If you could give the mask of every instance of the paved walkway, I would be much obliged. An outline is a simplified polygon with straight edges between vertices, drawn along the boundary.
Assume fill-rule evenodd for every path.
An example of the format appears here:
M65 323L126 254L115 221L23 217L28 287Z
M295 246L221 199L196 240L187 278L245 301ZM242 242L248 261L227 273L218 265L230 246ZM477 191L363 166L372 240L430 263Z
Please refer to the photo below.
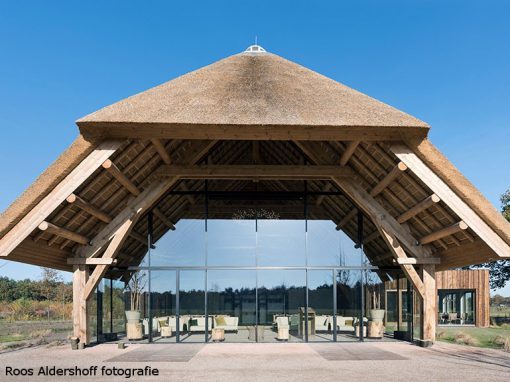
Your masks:
M78 351L71 351L67 346L50 348L42 347L21 350L0 354L0 381L39 381L93 380L89 377L55 377L51 376L9 377L5 375L6 367L19 368L33 368L36 375L40 366L56 366L62 368L73 368L77 366L83 369L98 366L97 375L93 381L223 381L286 381L397 381L484 381L510 381L510 354L501 351L480 349L448 344L437 344L431 348L425 349L403 342L394 343L280 344L211 344L175 345L171 344L133 345L122 351L113 344L105 344ZM125 378L103 377L99 374L102 368L157 368L160 372L159 376Z

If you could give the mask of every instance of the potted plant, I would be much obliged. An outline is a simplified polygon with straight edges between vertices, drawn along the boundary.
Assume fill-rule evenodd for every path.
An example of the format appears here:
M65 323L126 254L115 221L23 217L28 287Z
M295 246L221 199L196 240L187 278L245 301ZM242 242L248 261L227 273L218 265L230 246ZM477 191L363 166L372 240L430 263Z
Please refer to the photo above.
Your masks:
M381 298L380 294L378 290L376 290L376 285L374 285L372 291L372 308L369 312L371 320L375 322L383 322L385 313L385 309L381 309Z
M130 294L130 310L125 311L126 318L128 323L139 323L141 316L141 301L142 293L145 287L146 282L145 275L138 271L133 273L132 277L126 287Z

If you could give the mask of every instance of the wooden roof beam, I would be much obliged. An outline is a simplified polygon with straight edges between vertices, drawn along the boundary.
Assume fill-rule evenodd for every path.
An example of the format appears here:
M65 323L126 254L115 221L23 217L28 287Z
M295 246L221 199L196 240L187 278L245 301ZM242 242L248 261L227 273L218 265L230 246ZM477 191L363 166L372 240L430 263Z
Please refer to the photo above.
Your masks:
M74 193L67 197L67 202L76 206L82 210L102 221L105 223L110 223L112 219L109 215L105 213L90 203L84 200Z
M378 230L375 230L375 231L366 236L363 241L363 244L367 244L371 242L380 236L380 234Z
M323 202L326 195L319 195L316 200L316 206L321 206L319 205ZM329 182L325 185L324 192L329 192L331 190L332 186L333 185Z
M469 227L465 222L461 221L450 226L425 236L420 239L420 244L424 245L443 238L454 234L467 229Z
M342 126L276 125L241 125L236 124L228 125L189 124L180 124L132 122L128 123L130 128L126 128L126 124L117 122L87 122L83 121L78 123L81 133L87 138L99 137L104 138L140 139L155 139L202 140L206 139L215 140L258 140L263 141L272 140L289 141L293 140L306 141L350 141L354 140L367 141L388 141L399 142L406 138L425 138L428 130L421 127L408 126L404 128L400 126Z
M404 213L397 217L397 221L401 224L409 220L413 217L426 210L441 200L436 194L432 194L432 195L428 197L414 206Z
M230 179L249 180L253 179L266 180L301 180L310 179L320 180L329 179L332 177L349 177L354 175L353 171L349 167L329 166L289 165L163 165L156 172L156 176L165 177L179 177L183 179Z
M101 166L108 171L114 178L132 194L136 196L140 195L141 191L110 159L107 159Z
M170 156L164 144L158 139L151 139L151 142L154 147L165 164L169 165L172 161Z
M178 182L179 178L175 178L156 181L152 183L139 195L129 202L123 210L115 216L113 220L100 231L92 240L92 246L78 248L77 255L81 257L96 257L101 251L122 228L123 224L127 221L136 221L144 212L148 210L169 190ZM184 155L184 160L190 163L195 163L204 157L218 141L202 141L195 141L187 150Z
M378 184L374 187L370 193L371 196L374 197L380 193L394 180L404 171L407 170L407 166L402 162L399 162Z
M107 258L82 258L70 257L72 258L67 258L67 264L70 265L110 265L115 264L117 263L117 259Z
M358 209L355 208L349 212L337 225L336 230L340 230L345 226L357 215Z
M90 243L90 241L87 237L58 226L44 220L38 227L42 231L48 232L48 233L62 237L83 245L86 245Z
M445 204L461 219L469 226L471 230L490 246L491 249L501 257L510 257L510 246L465 202L408 147L403 145L392 145L391 150L400 160L406 164L411 171L437 195L438 195Z
M380 230L383 238L394 255L395 259L400 260L407 261L409 258L397 239L393 234L388 231L383 227L379 225L378 227ZM408 278L412 283L415 289L423 299L425 296L425 286L420 276L412 264L400 264L401 268Z
M333 177L332 181L370 218L379 231L383 228L395 235L395 236L414 257L430 257L432 250L423 246L389 214L387 210L364 189L354 177L348 178ZM308 142L301 142L293 141L314 163L321 163L327 160L321 152L311 149Z
M99 146L83 160L50 192L35 206L8 232L0 239L0 256L7 256L45 220L65 199L71 193L77 188L108 158L121 146L123 141L104 141Z
M135 223L135 220L128 219L121 225L112 239L101 258L104 259L115 259ZM107 263L102 265L97 265L87 281L83 291L82 298L83 301L87 301L108 269L109 265Z
M347 144L346 148L342 154L339 163L342 167L346 165L360 143L360 142L361 141L357 140L356 141L352 141Z
M148 241L147 237L145 237L142 235L134 231L131 231L128 236L134 239L142 244L147 245Z
M156 208L155 208L152 210L154 215L166 225L169 229L173 230L177 229L176 228L173 222L168 218L164 215L162 211Z
M413 258L407 257L409 258L400 258L394 259L394 263L401 265L414 265L433 264L441 264L441 258L439 257L423 258Z

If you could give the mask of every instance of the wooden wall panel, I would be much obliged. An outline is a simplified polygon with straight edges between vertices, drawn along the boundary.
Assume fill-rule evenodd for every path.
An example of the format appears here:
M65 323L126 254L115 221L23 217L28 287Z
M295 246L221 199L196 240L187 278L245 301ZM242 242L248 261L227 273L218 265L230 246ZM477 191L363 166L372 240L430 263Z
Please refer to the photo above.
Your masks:
M488 327L490 323L490 299L489 276L489 270L479 269L481 270L451 270L436 272L436 285L437 289L461 289L474 290L476 294L475 298L476 310L476 318L475 325L479 327Z

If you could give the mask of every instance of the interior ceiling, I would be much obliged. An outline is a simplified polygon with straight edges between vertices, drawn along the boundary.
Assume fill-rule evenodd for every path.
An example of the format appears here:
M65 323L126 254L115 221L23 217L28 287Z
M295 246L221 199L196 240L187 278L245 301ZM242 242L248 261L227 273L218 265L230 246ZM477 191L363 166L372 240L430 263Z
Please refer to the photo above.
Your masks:
M218 141L198 163L205 164L287 164L291 165L314 164L296 143L283 141ZM133 140L127 142L110 159L141 192L150 184L158 167L165 163L152 141ZM370 143L360 142L347 163L357 174L356 180L369 193L398 164L398 160L383 143ZM101 166L75 193L111 217L122 211L134 195ZM410 171L404 171L374 197L395 218L433 193ZM204 195L168 194L158 202L153 224L156 241L182 218L204 218ZM355 208L353 203L344 195L309 195L308 219L331 219L352 239L356 242L357 218L350 212ZM92 239L107 224L72 204L64 202L46 220ZM419 238L451 225L460 219L441 201L407 221L404 225L414 237ZM207 185L208 191L262 191L275 192L304 191L304 181L250 181L242 180L226 181L210 180ZM28 240L46 244L51 249L58 249L58 256L40 254L38 265L54 266L58 263L61 269L71 269L63 257L71 257L79 244L64 238L36 229ZM132 233L125 242L118 256L117 268L121 269L138 264L146 253L147 218L141 217L137 222ZM393 266L393 258L383 239L379 235L375 226L368 218L364 220L365 252L375 266ZM348 142L321 142L302 143L323 159L324 163L337 164L348 146ZM161 141L174 164L189 164L187 159L204 141L193 140L187 141ZM436 252L476 241L476 235L468 229L427 244ZM294 200L278 200L277 204L281 214L289 218L303 218L303 202ZM238 200L217 200L210 210L210 217L228 217L242 202ZM172 191L200 191L204 189L204 180L181 180L173 187ZM339 191L334 185L327 181L306 181L306 189L311 192ZM272 208L276 202L260 200L256 203L258 208ZM120 276L120 272L109 276ZM23 260L14 256L13 260Z

